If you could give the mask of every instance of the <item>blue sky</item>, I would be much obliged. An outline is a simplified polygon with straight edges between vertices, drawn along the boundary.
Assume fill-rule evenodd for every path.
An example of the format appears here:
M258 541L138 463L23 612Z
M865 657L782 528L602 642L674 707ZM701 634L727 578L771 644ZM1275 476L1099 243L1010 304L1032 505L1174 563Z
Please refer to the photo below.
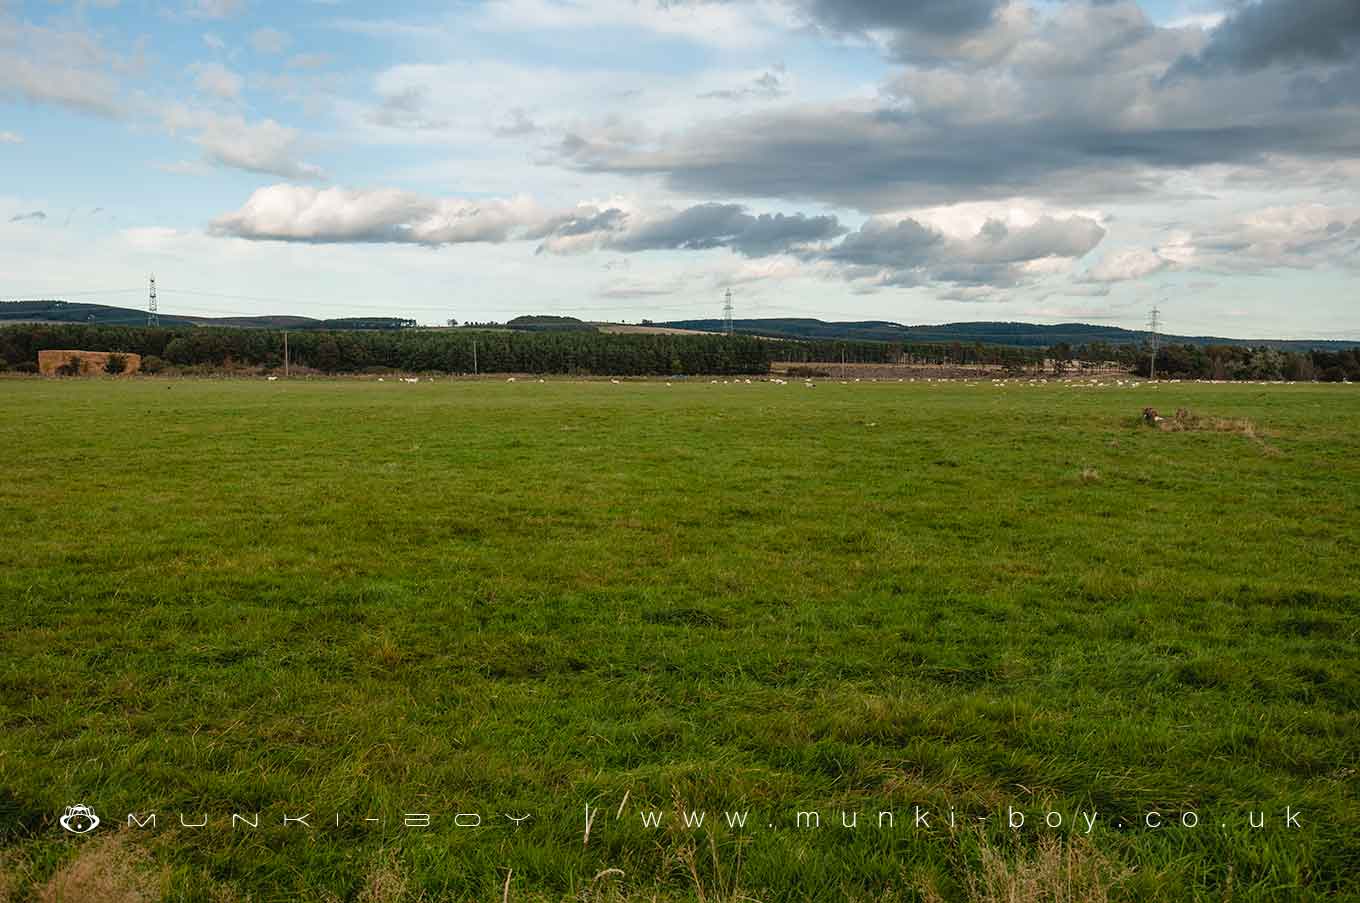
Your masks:
M1172 332L1360 339L1355 287L1360 261L1360 13L1353 0L669 0L512 0L386 4L193 0L0 3L0 298L61 297L140 306L148 273L157 273L163 311L212 314L292 312L324 316L384 312L432 323L551 312L615 321L717 316L729 288L740 316L818 316L826 319L1091 321L1138 327L1158 303Z

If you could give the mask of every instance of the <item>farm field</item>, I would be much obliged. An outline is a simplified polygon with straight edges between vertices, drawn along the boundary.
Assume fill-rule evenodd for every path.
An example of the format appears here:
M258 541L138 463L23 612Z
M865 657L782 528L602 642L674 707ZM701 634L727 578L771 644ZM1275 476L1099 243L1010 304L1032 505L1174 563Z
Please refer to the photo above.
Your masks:
M1360 896L1360 388L1349 384L1088 386L969 383L795 383L238 381L133 379L0 381L0 900L913 900L1321 900ZM1220 419L1224 427L1165 432L1140 423L1144 406ZM57 817L82 803L104 820L86 837L64 833ZM127 813L158 813L156 826L127 825Z

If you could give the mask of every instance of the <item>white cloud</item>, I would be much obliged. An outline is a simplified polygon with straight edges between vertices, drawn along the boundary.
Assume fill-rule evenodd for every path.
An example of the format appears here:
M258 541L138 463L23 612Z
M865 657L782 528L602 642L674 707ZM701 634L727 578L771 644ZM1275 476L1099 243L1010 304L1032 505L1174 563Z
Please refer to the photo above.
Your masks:
M1146 249L1131 249L1108 255L1088 271L1087 278L1097 282L1114 282L1136 280L1160 271L1170 266L1171 262L1154 250Z
M288 61L289 68L312 69L319 68L328 64L331 60L330 55L323 53L306 53L293 55Z
M242 12L246 5L246 0L189 0L184 12L189 18L210 19L225 19L234 17Z
M95 33L85 30L39 25L5 18L0 13L0 98L16 97L32 103L49 104L85 113L116 118L126 111L116 72L134 68L134 63L106 49Z
M200 176L205 174L209 171L209 167L201 161L180 160L170 163L159 163L153 164L154 168L170 174Z
M322 179L325 173L317 166L297 159L300 143L300 132L270 119L251 122L238 115L225 115L176 105L163 112L165 125L171 131L187 130L195 132L193 139L202 149L206 158L218 164L247 171L305 180Z
M670 3L653 0L492 0L485 7L478 27L501 31L631 28L660 36L730 49L747 49L767 45L778 29L789 28L795 21L788 9L780 4L767 2L727 3L696 2Z
M433 199L394 189L356 190L279 184L256 190L240 210L214 220L210 228L214 233L252 239L323 243L387 242L431 245L506 241L528 227L540 224L546 216L537 205L527 198L478 201L455 198Z
M195 87L201 92L226 100L235 100L239 98L244 84L242 77L220 64L210 62L193 64L188 68L195 78Z
M1360 206L1343 207L1312 203L1263 208L1218 225L1194 231L1186 241L1196 263L1203 268L1252 272L1275 268L1312 269L1321 266L1332 266L1352 270L1360 269Z
M258 52L264 54L279 54L284 52L292 41L287 34L277 29L270 27L264 27L254 31L250 38L252 47Z
M11 131L0 131L0 144L19 144L24 143L24 138L20 135Z

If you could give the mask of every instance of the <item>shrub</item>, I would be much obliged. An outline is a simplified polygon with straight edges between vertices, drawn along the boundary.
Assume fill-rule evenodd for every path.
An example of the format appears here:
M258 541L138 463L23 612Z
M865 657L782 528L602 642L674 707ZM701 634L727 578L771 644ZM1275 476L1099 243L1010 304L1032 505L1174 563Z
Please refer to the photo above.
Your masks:
M111 354L105 362L104 369L107 374L116 376L125 372L127 368L127 356L120 354Z
M153 355L149 355L143 358L141 365L141 371L147 373L152 374L160 372L166 368L166 362L161 358Z
M64 363L58 366L55 371L57 375L65 377L79 376L82 371L82 362L80 358L76 356L72 356Z

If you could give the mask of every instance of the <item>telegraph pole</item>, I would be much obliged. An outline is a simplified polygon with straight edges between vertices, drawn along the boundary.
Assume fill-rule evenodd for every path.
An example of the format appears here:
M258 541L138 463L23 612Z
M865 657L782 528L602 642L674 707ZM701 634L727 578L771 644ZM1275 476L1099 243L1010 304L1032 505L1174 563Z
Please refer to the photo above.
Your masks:
M1151 334L1151 346L1150 379L1155 381L1156 377L1156 357L1158 349L1158 336L1160 324L1160 311L1155 305L1151 310L1148 323Z
M734 334L732 293L729 288L725 294L724 317L724 331L726 335L730 337Z
M290 364L289 354L288 335L286 329L283 334L284 352L285 379L289 376Z
M159 321L156 282L154 274L150 276L150 281L147 320L147 326L159 326Z
M477 343L474 335L472 342L472 352L474 367L474 375L478 375L477 348Z

